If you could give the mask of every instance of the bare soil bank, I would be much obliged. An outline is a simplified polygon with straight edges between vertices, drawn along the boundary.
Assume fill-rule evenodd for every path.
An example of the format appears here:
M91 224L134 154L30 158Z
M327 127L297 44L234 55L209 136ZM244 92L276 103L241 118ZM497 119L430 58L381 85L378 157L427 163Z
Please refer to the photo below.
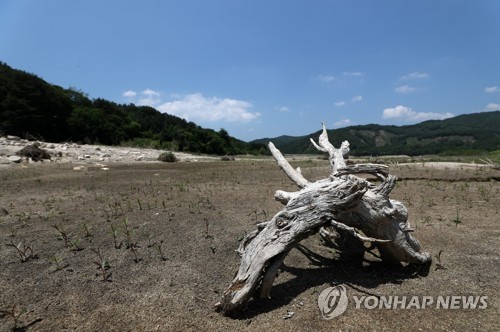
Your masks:
M10 310L16 304L16 313L27 307L27 312L19 317L18 327L31 331L179 331L183 330L284 331L434 330L438 331L461 330L500 331L499 228L500 186L496 180L500 173L490 168L436 168L407 165L391 166L391 172L401 178L392 194L409 208L410 221L425 251L432 253L434 259L428 276L420 276L410 267L387 267L379 263L377 258L367 252L365 261L339 259L339 254L322 245L318 237L312 237L302 242L304 247L316 255L313 261L298 250L291 251L275 283L270 300L254 300L240 317L229 318L214 312L212 308L232 279L239 265L239 257L235 251L242 236L254 229L256 222L269 220L282 206L273 200L275 190L296 190L294 186L271 160L203 163L108 163L108 172L92 166L76 173L72 163L15 165L0 169L0 309ZM488 308L480 310L446 310L431 308L420 310L356 309L352 295L404 296L488 295ZM345 284L350 301L346 313L332 320L323 320L317 305L318 294L331 284ZM329 174L327 161L291 161L293 166L300 166L306 178L319 179ZM32 246L35 256L21 263L21 257L11 245L21 243L21 248ZM5 313L0 320L0 331L9 331L15 321ZM295 313L290 319L282 318L291 311Z

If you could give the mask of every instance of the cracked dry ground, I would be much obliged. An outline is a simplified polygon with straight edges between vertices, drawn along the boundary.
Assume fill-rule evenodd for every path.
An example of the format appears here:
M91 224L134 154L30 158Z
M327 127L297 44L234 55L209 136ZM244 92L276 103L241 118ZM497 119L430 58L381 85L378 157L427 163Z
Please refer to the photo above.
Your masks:
M301 245L323 258L312 261L298 250L293 250L286 259L275 282L270 300L252 300L246 311L238 317L225 317L212 310L239 267L239 258L235 251L241 238L255 228L255 223L269 219L283 207L272 198L276 190L296 190L294 186L272 160L257 161L160 164L111 164L108 171L90 169L84 172L73 171L70 164L16 166L0 170L0 309L14 312L18 316L17 327L30 331L98 331L265 330L276 331L309 330L327 331L338 330L500 330L499 299L500 245L498 172L490 168L472 169L438 169L392 166L390 172L401 178L391 196L403 202L409 211L410 221L424 250L431 253L434 259L428 276L419 276L410 268L383 266L374 255L366 253L364 262L356 260L340 260L337 252L322 245L317 235L304 240ZM345 284L349 295L432 295L488 295L488 308L481 310L418 310L356 309L352 300L343 315L331 320L322 319L317 303L318 294L330 284ZM294 167L300 166L305 176L312 179L324 178L330 172L326 161L291 161ZM8 331L14 327L14 318L5 312L0 319L0 331ZM26 262L13 246L22 242L19 250L24 251ZM295 314L289 319L283 319L291 310Z

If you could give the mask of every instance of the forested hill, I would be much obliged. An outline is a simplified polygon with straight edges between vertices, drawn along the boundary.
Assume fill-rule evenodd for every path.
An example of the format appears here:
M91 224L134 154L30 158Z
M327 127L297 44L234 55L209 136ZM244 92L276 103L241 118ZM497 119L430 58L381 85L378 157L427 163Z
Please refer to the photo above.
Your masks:
M101 98L91 99L83 92L72 88L66 89L56 85L50 84L33 74L11 68L7 64L0 62L0 133L54 142L66 141L115 145L146 146L181 151L214 154L268 154L265 144L271 141L284 153L318 153L311 144L309 138L317 139L320 132L298 137L289 136L261 139L247 143L229 136L225 129L217 131L202 128L194 123L172 115L161 113L152 107L118 104ZM349 140L353 155L379 155L402 154L412 155L433 154L465 154L500 150L500 111L462 115L444 120L432 120L409 126L385 126L372 124L368 125L347 127L329 131L330 140L338 147L343 140Z
M50 84L33 74L11 68L7 64L0 62L0 134L17 136L55 142L68 141L112 145L124 144L129 145L154 147L182 151L223 155L226 154L267 153L267 148L259 143L247 143L229 136L228 132L223 129L218 131L202 128L194 123L172 115L161 113L152 107L119 104L100 98L91 100L84 92L72 88L66 89L56 85Z
M347 140L350 144L351 154L356 155L386 155L403 154L407 155L444 154L475 154L492 151L500 150L500 111L462 115L444 120L432 120L413 125L403 126L386 126L373 124L347 127L328 131L329 137L334 146L339 146L342 141ZM283 153L318 153L310 142L310 138L317 139L321 131L309 135L297 137L288 136L260 139L252 142L266 144L271 140Z

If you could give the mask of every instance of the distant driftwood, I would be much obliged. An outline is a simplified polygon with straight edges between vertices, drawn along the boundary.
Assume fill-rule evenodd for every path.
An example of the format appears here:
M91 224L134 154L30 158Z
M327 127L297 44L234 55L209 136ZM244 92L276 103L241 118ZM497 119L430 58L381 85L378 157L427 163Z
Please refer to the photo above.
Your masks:
M268 298L278 270L289 251L303 239L317 233L326 240L331 242L346 241L366 241L375 243L384 261L408 262L418 264L428 264L431 260L431 254L421 251L419 242L410 234L412 230L407 222L409 212L401 202L388 198L396 183L396 177L389 174L387 166L375 164L362 164L346 166L345 159L349 151L349 143L345 140L337 150L329 141L324 123L323 130L318 143L311 141L317 149L328 154L332 172L328 178L313 182L308 181L301 173L300 169L294 169L270 141L269 147L277 163L290 179L296 183L300 190L295 192L276 191L275 198L286 206L269 221L261 223L241 241L238 251L242 257L240 267L231 284L223 294L221 301L216 304L216 309L227 315L239 310L254 296ZM359 173L372 174L382 181L376 186L365 179L354 175Z

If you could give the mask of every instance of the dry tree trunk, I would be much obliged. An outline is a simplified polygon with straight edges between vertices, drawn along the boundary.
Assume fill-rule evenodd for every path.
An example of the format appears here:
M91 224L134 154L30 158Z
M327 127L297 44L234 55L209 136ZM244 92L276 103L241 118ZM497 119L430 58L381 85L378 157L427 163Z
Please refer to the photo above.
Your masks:
M366 164L346 166L344 158L349 153L349 143L345 140L337 150L328 140L325 124L317 145L311 138L312 143L318 150L328 153L332 172L329 178L314 182L310 182L302 176L300 169L294 169L270 141L269 147L279 166L300 189L296 192L277 191L274 198L284 204L285 208L279 212L269 221L257 225L257 230L249 233L241 242L237 252L242 256L240 267L232 283L224 293L220 302L216 304L216 309L227 315L239 310L253 296L257 295L262 298L269 297L272 285L279 268L289 251L303 239L316 233L326 238L333 238L347 235L348 239L375 242L384 260L424 264L431 261L431 255L421 251L419 242L410 234L412 230L407 222L408 216L407 210L401 202L390 199L389 195L395 185L396 177L388 174L386 165ZM375 185L355 175L359 173L371 174L380 179L382 183Z

